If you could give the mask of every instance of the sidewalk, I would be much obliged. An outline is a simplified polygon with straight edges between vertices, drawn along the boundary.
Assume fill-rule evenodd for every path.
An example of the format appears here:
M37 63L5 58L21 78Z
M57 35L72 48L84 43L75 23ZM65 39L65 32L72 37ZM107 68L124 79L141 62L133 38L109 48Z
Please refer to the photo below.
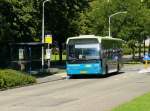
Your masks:
M150 73L150 66L149 68L145 68L139 71L138 73Z
M43 83L50 82L54 81L61 80L65 79L67 75L66 74L65 72L59 72L57 73L52 75L48 75L43 77L39 77L37 78L37 82L38 84Z

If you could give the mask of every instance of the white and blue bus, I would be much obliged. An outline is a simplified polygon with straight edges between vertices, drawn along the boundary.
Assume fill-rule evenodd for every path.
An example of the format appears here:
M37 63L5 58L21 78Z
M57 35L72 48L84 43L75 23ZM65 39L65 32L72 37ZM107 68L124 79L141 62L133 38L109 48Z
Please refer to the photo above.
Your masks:
M91 35L80 35L82 36L72 37L68 38L66 43L67 47L67 59L66 66L67 74L68 76L72 76L76 75L85 74L102 75L114 72L119 72L123 64L122 63L122 46L123 40L115 38L107 37L103 37Z

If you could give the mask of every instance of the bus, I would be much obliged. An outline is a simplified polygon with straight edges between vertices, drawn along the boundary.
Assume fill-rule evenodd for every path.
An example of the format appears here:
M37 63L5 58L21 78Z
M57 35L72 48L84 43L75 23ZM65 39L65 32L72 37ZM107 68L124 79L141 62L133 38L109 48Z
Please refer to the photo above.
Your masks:
M66 42L67 57L66 58L66 69L67 75L71 77L75 75L85 74L96 75L103 75L108 74L114 72L119 72L122 66L123 66L122 61L122 54L123 56L122 50L123 52L122 48L123 40L116 38L108 37L104 37L92 35L79 35L81 36L73 37L69 37Z

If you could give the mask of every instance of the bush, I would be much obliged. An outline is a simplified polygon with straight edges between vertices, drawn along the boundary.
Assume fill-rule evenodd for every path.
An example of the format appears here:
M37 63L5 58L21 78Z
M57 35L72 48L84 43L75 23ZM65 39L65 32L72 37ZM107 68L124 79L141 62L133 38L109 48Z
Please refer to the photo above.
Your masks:
M24 73L17 71L9 69L4 69L6 70L0 70L0 89L4 88L8 88L17 86L21 86L34 83L36 82L36 79L33 77Z
M123 53L126 55L130 55L132 53L132 49L128 48L123 48Z

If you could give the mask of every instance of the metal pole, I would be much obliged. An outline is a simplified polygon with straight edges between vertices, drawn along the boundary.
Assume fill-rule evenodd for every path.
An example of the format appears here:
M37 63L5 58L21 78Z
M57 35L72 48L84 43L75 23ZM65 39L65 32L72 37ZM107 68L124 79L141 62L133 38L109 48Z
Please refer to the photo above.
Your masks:
M48 60L48 70L50 73L50 57ZM50 44L48 44L48 49L50 52L49 52L51 56L50 46Z
M109 30L108 28L109 32L109 37L111 37L111 30L110 26L111 22L111 17L112 17L119 14L123 13L127 13L127 11L122 11L124 12L118 12L113 14L109 16Z
M44 6L45 2L43 2L43 9L42 22L42 43L44 43ZM42 71L44 68L44 46L42 44Z
M29 57L30 61L29 64L30 64L29 68L29 72L31 75L32 65L31 67L32 61L32 56L31 58L32 54L31 56L32 51L31 53L31 47L29 47Z
M42 19L42 43L44 43L44 34L45 36L44 31L44 7L46 2L51 1L49 0L45 0L43 3L43 7L42 10L43 8L42 12L43 10ZM42 71L44 68L44 46L42 46Z

